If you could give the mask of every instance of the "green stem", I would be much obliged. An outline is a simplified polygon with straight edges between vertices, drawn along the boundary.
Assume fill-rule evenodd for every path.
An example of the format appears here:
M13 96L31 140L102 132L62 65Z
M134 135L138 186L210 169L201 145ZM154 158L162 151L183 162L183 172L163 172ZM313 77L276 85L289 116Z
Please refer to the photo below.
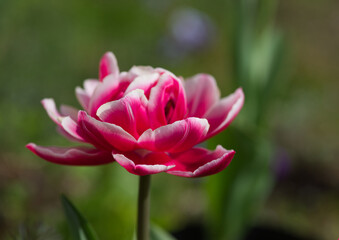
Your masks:
M139 185L138 206L137 228L137 240L149 240L149 225L150 197L150 182L151 178L150 174L145 176L140 176Z

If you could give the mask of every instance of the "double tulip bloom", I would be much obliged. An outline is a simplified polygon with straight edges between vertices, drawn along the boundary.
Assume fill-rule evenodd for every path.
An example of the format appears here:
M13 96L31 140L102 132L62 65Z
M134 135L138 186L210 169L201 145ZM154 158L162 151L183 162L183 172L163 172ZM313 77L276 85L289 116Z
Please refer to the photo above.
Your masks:
M242 89L238 89L232 94L227 97L220 99L220 93L213 77L205 74L198 74L186 80L177 77L166 69L147 67L133 67L127 72L120 72L114 54L108 51L100 60L99 80L90 79L84 81L84 88L76 87L76 96L84 110L78 110L73 107L62 105L59 111L52 99L43 99L42 103L49 116L58 126L60 133L73 140L93 145L67 148L61 147L45 147L30 143L26 147L42 158L55 163L69 165L99 165L116 161L129 172L138 175L147 175L162 172L185 177L200 177L217 173L227 167L235 154L234 150L226 150L220 145L213 151L195 146L225 129L237 115L242 107L244 100Z

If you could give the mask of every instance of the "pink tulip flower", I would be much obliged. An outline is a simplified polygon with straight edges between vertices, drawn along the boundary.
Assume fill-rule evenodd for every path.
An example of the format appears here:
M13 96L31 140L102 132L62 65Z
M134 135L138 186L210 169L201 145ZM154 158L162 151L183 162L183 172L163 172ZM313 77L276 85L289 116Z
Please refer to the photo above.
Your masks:
M213 151L195 146L225 129L232 121L242 108L244 101L244 95L241 88L237 89L233 94L221 99L219 90L213 77L206 74L198 74L186 80L177 77L166 69L147 67L133 67L127 72L120 72L114 54L108 51L101 59L99 68L99 80L93 79L85 80L83 88L77 86L76 91L77 98L84 110L78 110L72 107L63 105L58 110L53 99L42 99L42 104L50 118L56 123L60 132L70 139L91 145L78 147L45 147L30 143L26 147L40 157L54 163L68 165L99 165L116 161L130 173L142 176L163 172L184 177L201 177L217 173L227 167L235 154L234 150L226 150L220 145Z

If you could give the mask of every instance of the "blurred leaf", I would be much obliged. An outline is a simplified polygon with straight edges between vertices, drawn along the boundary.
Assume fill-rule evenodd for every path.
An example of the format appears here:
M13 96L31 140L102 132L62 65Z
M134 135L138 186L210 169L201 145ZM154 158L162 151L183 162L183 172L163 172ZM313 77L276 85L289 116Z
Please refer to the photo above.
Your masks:
M61 198L63 206L72 234L74 240L98 240L98 239L94 231L91 226L87 222L84 217L82 217L78 210L75 207L65 196L62 196Z
M150 230L150 240L177 240L173 237L163 229L157 226L152 224ZM137 240L136 236L134 236L133 240Z
M227 130L227 134L222 134L219 139L224 138L223 142L227 139L231 139L233 143L237 145L237 152L229 167L224 171L216 175L209 178L207 184L207 189L210 203L209 207L211 211L209 213L211 217L209 225L210 237L212 239L233 240L240 239L241 235L245 232L244 229L250 225L252 220L256 213L260 208L271 188L272 184L272 173L270 169L270 163L273 145L266 139L262 137L249 134L241 130L232 128Z
M171 236L171 235L161 228L157 226L153 225L152 224L150 231L150 239L153 240L175 240L175 238Z

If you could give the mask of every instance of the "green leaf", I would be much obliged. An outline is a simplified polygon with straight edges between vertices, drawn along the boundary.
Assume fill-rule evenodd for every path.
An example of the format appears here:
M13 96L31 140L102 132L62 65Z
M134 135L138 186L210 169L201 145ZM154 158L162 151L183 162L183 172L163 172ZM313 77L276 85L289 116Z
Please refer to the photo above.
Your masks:
M177 240L173 237L163 229L157 226L152 224L151 226L150 233L150 240ZM133 240L137 240L136 235L135 237L134 235Z
M150 231L150 239L153 240L175 240L175 238L171 236L171 235L161 228L157 226L153 225L152 224Z
M92 228L82 215L79 212L71 202L63 195L62 194L61 199L65 214L67 218L69 226L71 230L72 234L74 240L98 240L98 238L96 234Z

